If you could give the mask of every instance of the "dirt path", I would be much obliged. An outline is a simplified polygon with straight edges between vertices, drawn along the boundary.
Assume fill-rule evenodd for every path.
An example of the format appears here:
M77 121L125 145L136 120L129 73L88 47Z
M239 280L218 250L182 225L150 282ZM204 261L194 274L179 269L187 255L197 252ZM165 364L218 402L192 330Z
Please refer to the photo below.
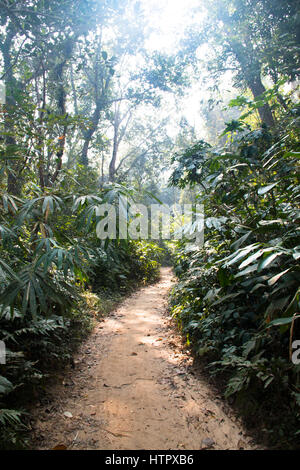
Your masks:
M250 439L230 411L225 413L221 398L215 395L205 380L193 372L192 359L183 346L179 336L166 313L167 294L174 281L170 268L162 268L161 279L157 284L143 288L123 302L121 306L98 326L76 358L76 367L61 378L61 384L55 387L48 402L41 403L34 411L35 421L33 433L33 447L39 449L51 449L58 445L65 446L69 449L136 450L188 449L192 450L204 448L225 449L255 448Z

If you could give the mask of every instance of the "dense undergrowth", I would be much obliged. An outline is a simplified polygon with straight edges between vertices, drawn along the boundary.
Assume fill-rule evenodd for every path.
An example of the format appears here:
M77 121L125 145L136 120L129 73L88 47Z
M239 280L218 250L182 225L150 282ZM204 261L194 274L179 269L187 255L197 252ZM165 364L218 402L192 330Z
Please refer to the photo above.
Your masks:
M299 106L292 105L290 111L281 117L275 129L270 130L266 127L247 129L242 121L236 122L239 126L228 126L227 130L238 129L231 145L218 151L202 140L181 154L174 157L175 168L171 178L172 184L183 188L192 186L197 193L196 201L204 205L205 215L205 234L203 246L197 247L183 241L177 243L175 270L179 280L171 295L172 314L177 320L194 351L206 363L208 370L225 384L225 397L230 397L240 406L248 420L272 446L284 448L295 447L299 441L300 395L300 365L292 362L292 354L299 358L293 348L293 340L300 340L299 267L300 249L299 210Z
M19 448L26 444L27 421L26 404L40 394L47 385L47 378L65 364L69 363L76 348L92 329L96 320L109 312L124 295L143 283L151 282L158 277L161 249L153 243L135 240L101 240L96 237L96 226L100 219L96 214L98 205L108 201L113 205L122 194L131 199L132 192L119 185L111 185L106 189L91 195L86 194L81 184L81 194L73 196L63 190L64 184L57 190L41 191L39 187L27 184L22 197L15 197L2 191L0 204L1 230L0 265L0 297L1 311L0 324L1 338L6 348L6 364L0 364L0 440L2 449ZM74 175L67 172L65 184L69 189Z
M27 430L26 402L39 396L53 370L71 360L73 351L91 330L96 319L109 312L122 296L139 285L158 278L159 263L170 264L174 258L179 282L172 295L172 311L197 354L206 359L211 372L226 381L225 397L235 397L253 421L258 421L273 446L294 447L299 435L300 365L292 361L294 339L300 341L299 296L299 108L296 88L299 77L299 2L274 0L207 0L179 17L185 32L173 28L177 37L169 53L163 52L163 36L156 51L152 46L153 8L145 2L106 0L0 0L0 441L1 449L22 447ZM181 240L173 257L165 248L168 244L140 241L139 209L128 214L124 206L144 202L148 209L154 200L171 205L180 194L182 201L197 193L196 202L205 206L205 245L197 248ZM245 112L241 118L228 122L220 143L230 136L227 147L219 150L199 139L194 116L185 116L185 92L199 102L204 125L199 131L215 143L223 122L224 108L229 96L234 97L229 105ZM102 203L118 207L115 227L119 235L100 240L96 227L103 222L99 207ZM124 240L120 234L131 217L137 236ZM179 150L170 182L178 188L165 188L174 149ZM228 113L228 120L238 113Z

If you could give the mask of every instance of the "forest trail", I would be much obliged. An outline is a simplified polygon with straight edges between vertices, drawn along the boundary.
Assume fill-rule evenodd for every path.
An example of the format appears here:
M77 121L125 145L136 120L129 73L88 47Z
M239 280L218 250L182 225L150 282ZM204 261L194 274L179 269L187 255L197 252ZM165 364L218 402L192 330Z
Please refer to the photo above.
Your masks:
M57 446L69 449L128 450L171 450L224 449L253 449L255 446L231 411L226 409L223 401L193 366L193 359L187 350L166 311L168 293L174 281L171 268L162 268L160 281L153 285L142 288L128 298L108 317L100 323L75 358L75 370L70 369L54 387L47 399L33 410L34 417L32 447L38 449L51 449Z

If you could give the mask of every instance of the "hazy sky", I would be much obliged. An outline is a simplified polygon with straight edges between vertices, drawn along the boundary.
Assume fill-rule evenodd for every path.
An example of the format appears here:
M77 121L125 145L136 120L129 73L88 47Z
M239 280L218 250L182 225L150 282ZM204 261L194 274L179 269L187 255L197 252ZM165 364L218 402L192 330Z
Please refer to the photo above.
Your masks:
M151 51L158 50L168 53L176 53L176 47L180 40L184 35L185 30L193 23L199 24L205 14L205 0L141 0L142 8L153 30L145 44L146 48ZM207 97L207 89L204 89L196 79L182 103L182 109L183 113L188 120L190 124L195 126L200 136L203 128L203 119L200 112L200 100ZM223 94L226 100L226 89L232 89L231 81L232 77L230 73L223 77ZM201 49L201 53L202 59L210 55L209 49L204 44Z
M151 26L156 29L147 41L146 44L149 49L162 49L170 52L174 49L174 45L183 33L185 28L192 19L193 15L192 8L201 4L201 0L142 0L141 3L146 15L151 21Z
M149 51L158 50L162 52L173 53L176 49L176 45L183 36L185 28L195 19L193 8L201 5L202 0L141 0L141 5L147 19L148 17L152 32L144 44ZM188 118L189 122L199 128L202 121L199 112L200 100L199 91L196 89L190 89L190 97L186 97L183 104L184 112Z

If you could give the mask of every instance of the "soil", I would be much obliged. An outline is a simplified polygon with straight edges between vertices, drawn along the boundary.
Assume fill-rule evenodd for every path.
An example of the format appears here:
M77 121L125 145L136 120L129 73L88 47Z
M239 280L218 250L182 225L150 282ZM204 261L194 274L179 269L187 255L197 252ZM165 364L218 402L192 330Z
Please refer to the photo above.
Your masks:
M154 285L143 287L128 298L102 322L97 325L94 331L75 357L75 369L68 369L32 411L33 417L31 448L36 449L109 450L148 450L253 449L258 448L233 412L208 382L204 374L198 373L193 364L193 358L167 311L167 296L174 280L171 268L161 268L161 279Z

